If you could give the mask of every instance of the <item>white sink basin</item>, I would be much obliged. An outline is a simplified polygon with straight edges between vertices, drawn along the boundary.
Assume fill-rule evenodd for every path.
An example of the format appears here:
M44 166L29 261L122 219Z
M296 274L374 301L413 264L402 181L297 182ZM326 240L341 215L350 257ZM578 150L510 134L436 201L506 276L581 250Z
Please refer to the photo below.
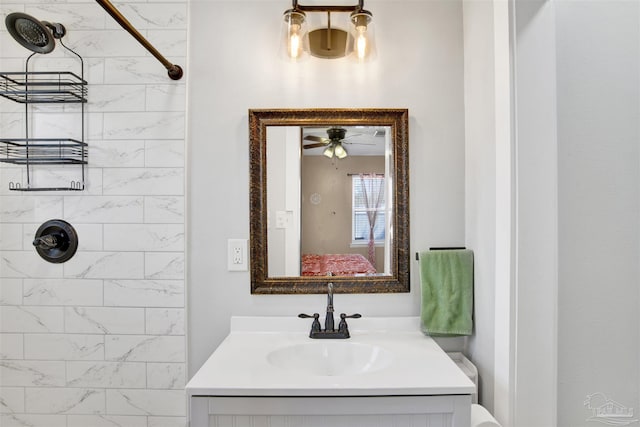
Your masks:
M356 343L348 341L317 341L309 343L292 345L274 350L267 354L267 361L272 365L280 368L314 376L339 376L363 374L383 369L390 365L393 360L392 354L380 346L362 343Z

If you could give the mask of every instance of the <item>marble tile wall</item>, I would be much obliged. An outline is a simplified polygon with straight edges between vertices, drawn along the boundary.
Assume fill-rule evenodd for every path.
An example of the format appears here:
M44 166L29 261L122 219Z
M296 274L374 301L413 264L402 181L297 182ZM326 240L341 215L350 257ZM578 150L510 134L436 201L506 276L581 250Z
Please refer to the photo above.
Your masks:
M93 0L1 0L0 11L2 17L11 12L25 12L41 20L64 23L69 34L62 40L84 58L88 93L85 140L89 143L89 164L86 172L86 189L81 192L9 192L9 181L25 181L24 168L0 162L0 425L47 427L178 427L186 424L186 401L183 389L186 376L185 292L185 80L170 81L163 66L152 57ZM113 4L170 60L183 66L186 62L188 0L120 0ZM74 258L63 264L48 264L37 255L30 242L41 223L56 217L74 224L79 236L79 248ZM77 105L32 106L31 136L78 138L80 113ZM0 137L24 137L24 107L0 97ZM17 44L2 26L0 30L0 71L22 71L25 58L31 53ZM35 70L78 70L77 62L58 45L53 53L32 59ZM34 170L34 183L47 186L77 178L78 168L58 166Z

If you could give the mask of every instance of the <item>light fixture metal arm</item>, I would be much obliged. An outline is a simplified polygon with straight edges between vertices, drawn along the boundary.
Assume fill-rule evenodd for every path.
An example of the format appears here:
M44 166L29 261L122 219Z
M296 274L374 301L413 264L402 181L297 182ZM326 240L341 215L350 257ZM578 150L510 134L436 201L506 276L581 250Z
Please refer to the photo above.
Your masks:
M292 0L292 9L297 11L308 12L356 12L360 11L364 9L364 0L359 0L357 5L303 5L299 4L297 0Z

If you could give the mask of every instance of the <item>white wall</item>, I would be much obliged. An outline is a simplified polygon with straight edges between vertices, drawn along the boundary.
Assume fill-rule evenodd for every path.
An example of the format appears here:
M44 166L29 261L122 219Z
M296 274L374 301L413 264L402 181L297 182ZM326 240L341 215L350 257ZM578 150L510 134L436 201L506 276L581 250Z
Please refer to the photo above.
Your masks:
M516 123L515 134L515 227L515 273L513 313L517 348L514 354L515 382L511 390L514 401L511 421L513 426L556 426L556 372L557 350L556 344L557 326L557 178L556 93L554 3L543 0L513 2L515 9L512 19L515 40L514 63L515 101L514 114Z
M249 238L248 184L248 133L247 112L249 108L341 107L407 107L410 115L410 181L411 253L433 245L464 245L464 118L463 95L462 8L459 1L396 2L368 0L367 7L374 14L379 55L375 62L362 66L343 60L320 60L313 58L302 64L290 64L277 57L281 15L289 4L273 1L192 1L191 28L193 36L190 42L189 137L189 276L190 372L191 376L228 333L230 315L294 315L321 310L325 302L323 295L285 296L254 296L250 294L249 273L226 272L226 239ZM406 294L336 295L335 308L346 312L357 311L366 316L397 315L417 315L419 311L419 294L416 264L412 260L411 292ZM463 339L443 340L445 346L462 350Z
M1 163L0 171L0 424L7 427L18 426L179 426L185 423L185 394L183 390L186 374L184 248L185 81L171 82L161 64L153 58L94 1L40 1L18 2L2 0L0 10L3 19L8 12L25 12L43 20L64 23L69 34L63 40L85 59L88 88L87 141L89 145L88 187L83 192L20 193L7 190L9 180L21 181L25 169ZM183 66L186 60L187 0L177 0L158 4L118 1L118 7L167 57ZM50 264L39 258L30 242L41 223L53 218L65 219L75 226L80 238L77 255L65 264ZM68 132L77 138L80 124L77 106L67 105L61 114L57 106L37 107L40 137L66 137ZM0 71L22 71L28 51L16 43L1 25L0 32ZM0 137L23 137L23 107L2 98L0 102ZM60 46L52 53L38 59L41 69L67 69ZM53 175L39 177L39 185L47 185L63 170L56 166L45 170Z
M586 425L594 413L584 404L590 394L600 393L637 413L640 404L638 295L640 247L639 213L640 179L639 129L640 105L640 5L634 1L583 1L561 2L531 1L515 2L517 157L518 220L517 297L516 305L518 342L516 357L516 406L513 426ZM605 403L602 397L592 400L592 408Z
M511 414L511 389L513 382L512 367L514 343L511 308L512 297L513 221L513 155L511 131L511 83L509 17L509 4L502 1L483 1L469 0L464 2L465 104L466 157L465 162L465 187L466 245L474 250L474 307L475 331L468 344L468 355L474 362L479 372L479 402L490 410L503 424L508 425Z
M495 285L496 179L496 154L494 37L493 3L488 1L464 1L465 100L465 126L466 134L465 155L465 184L466 246L474 250L474 334L469 341L469 355L480 372L479 401L491 411L493 404L493 386Z
M640 317L639 312L640 254L640 4L636 1L593 1L589 2L557 2L556 8L558 129L559 247L558 331L558 426L580 425L593 413L582 405L589 395L599 392L627 407L635 410L635 419L640 408ZM603 404L602 397L591 402L593 407Z

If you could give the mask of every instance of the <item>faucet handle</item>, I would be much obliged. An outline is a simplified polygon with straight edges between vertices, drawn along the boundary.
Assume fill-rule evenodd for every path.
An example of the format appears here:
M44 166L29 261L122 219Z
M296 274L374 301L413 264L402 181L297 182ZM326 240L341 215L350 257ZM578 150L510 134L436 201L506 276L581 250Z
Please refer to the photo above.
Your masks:
M297 316L300 318L312 318L314 319L312 323L311 332L311 333L315 332L319 332L321 330L321 326L319 320L319 313L314 313L313 315L303 314L305 313L301 313Z
M297 316L300 318L315 318L315 319L319 318L319 313L315 313L312 315L301 313Z
M341 320L339 324L338 330L343 333L345 334L346 338L349 338L350 334L349 335L348 326L346 320L348 318L362 318L361 314L357 313L352 315L346 315L345 313L341 313L340 316Z
M344 320L344 319L349 318L361 318L362 316L361 314L357 313L350 315L346 315L345 313L341 313L340 316L340 318Z

